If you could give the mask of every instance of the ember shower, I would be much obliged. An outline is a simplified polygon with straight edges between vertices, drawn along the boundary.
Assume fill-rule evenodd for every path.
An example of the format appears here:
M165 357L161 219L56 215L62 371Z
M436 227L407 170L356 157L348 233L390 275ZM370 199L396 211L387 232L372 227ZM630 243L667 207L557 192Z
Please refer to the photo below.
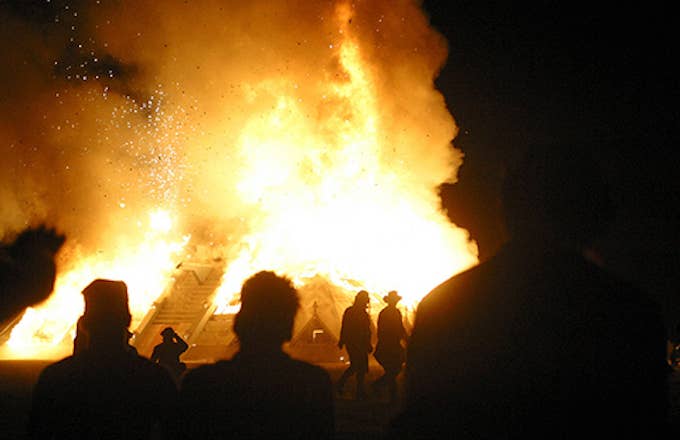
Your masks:
M360 287L381 294L396 288L410 306L441 281L476 262L476 246L465 231L452 224L441 209L437 189L440 184L454 181L463 156L451 144L458 129L433 81L447 56L446 41L432 28L417 1L175 1L55 1L11 2L3 7L1 32L5 67L0 74L0 146L3 158L0 168L0 232L6 239L25 226L46 222L66 232L69 241L60 255L57 285L51 300L26 312L7 343L13 356L43 356L48 348L67 337L82 309L81 289L96 277L123 279L129 285L134 327L170 281L171 270L186 258L205 258L225 265L223 283L214 299L220 313L233 299L245 277L265 268L292 277L298 285L317 275L351 295Z

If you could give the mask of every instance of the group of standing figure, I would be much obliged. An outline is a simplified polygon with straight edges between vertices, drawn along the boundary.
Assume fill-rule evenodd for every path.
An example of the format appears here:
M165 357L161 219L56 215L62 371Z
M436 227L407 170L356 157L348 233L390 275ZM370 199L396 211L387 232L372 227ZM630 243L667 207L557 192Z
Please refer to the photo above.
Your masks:
M387 439L474 438L670 438L666 331L657 305L645 293L605 271L590 246L611 221L610 199L600 172L581 150L529 150L517 168L510 170L502 191L504 218L510 240L493 258L440 284L420 302L408 344L404 406L386 430ZM299 303L298 294L289 279L264 270L250 277L241 288L241 306L233 325L241 347L234 358L186 371L178 385L166 369L138 354L128 343L130 319L126 284L120 281L96 280L83 291L86 308L79 324L87 338L79 341L74 354L45 368L35 385L29 423L29 438L37 439L250 438L334 438L334 390L328 372L318 366L290 358L281 347L290 340ZM38 301L53 284L54 264L48 264L37 286L17 262L51 260L64 238L41 228L23 235L7 252L9 264L2 266L2 309L12 311L22 302L12 295L20 286L33 286L36 294L27 303ZM361 291L344 314L339 346L347 348L351 363L336 385L339 390L354 373L357 378L357 397L366 397L364 381L372 348L367 292ZM394 397L396 376L402 368L405 333L396 305L400 297L394 291L384 298L388 305L378 317L378 344L374 355L386 373L373 384L375 389L386 387ZM153 354L160 359L161 347Z
M34 388L28 427L29 439L144 439L155 438L200 439L223 438L274 438L284 433L286 438L330 439L335 435L332 384L328 373L320 367L290 358L282 349L282 344L291 338L294 320L299 306L298 293L289 279L263 270L247 280L241 289L241 308L235 318L233 329L239 340L240 350L230 359L186 371L178 356L188 348L186 342L170 327L162 331L163 342L155 346L150 360L140 356L129 343L130 314L126 284L121 281L97 279L84 289L85 310L78 323L78 335L74 344L74 354L45 368Z
M365 377L368 371L368 356L373 350L371 339L371 323L367 308L370 301L368 292L362 289L355 297L353 304L344 311L338 348L346 348L349 358L349 366L343 373L336 385L336 389L339 394L343 394L346 381L354 375L356 379L356 397L364 400L367 396L365 384ZM397 305L401 298L396 291L390 291L383 299L388 305L379 313L377 330L378 340L374 356L384 370L384 374L371 385L375 394L387 389L391 401L395 401L397 397L397 387L396 378L401 371L405 358L405 349L403 344L407 338L407 334L403 324L403 319Z

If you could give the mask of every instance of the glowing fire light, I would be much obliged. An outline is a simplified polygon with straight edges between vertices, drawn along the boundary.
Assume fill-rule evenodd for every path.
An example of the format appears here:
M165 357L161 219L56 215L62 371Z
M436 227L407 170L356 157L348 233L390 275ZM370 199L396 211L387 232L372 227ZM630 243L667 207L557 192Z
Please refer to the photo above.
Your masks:
M284 91L295 89L285 80L279 81L277 103L269 113L256 115L247 122L241 136L241 150L246 159L237 188L242 199L252 204L259 217L259 226L243 240L244 248L229 266L215 301L220 313L228 313L230 300L246 277L261 269L277 269L294 276L301 285L305 276L321 275L351 292L357 289L356 282L370 291L385 292L394 289L399 291L406 306L414 306L423 295L453 273L476 263L476 246L468 241L467 233L454 227L439 209L433 194L410 194L400 181L399 169L392 169L379 161L381 153L386 147L380 137L380 112L375 82L348 25L353 17L350 5L342 2L335 12L342 39L334 46L343 72L342 80L329 83L327 93L321 99L333 102L336 107L324 121L316 121L322 128L309 124L305 117L305 108Z
M95 278L105 278L125 281L128 287L132 320L132 329L141 320L154 301L163 291L168 281L168 275L176 264L174 260L189 240L188 236L176 241L169 240L163 235L170 231L165 229L171 222L169 214L159 209L151 214L150 229L145 232L144 237L139 243L121 241L118 247L103 255L85 255L75 258L77 265L59 276L56 282L54 293L46 303L34 308L27 309L21 321L12 330L7 346L8 351L5 355L9 357L25 358L30 357L52 357L65 354L62 350L71 346L65 342L70 342L75 336L74 324L82 313L84 305L81 291ZM162 219L161 227L155 222Z
M64 82L79 74L75 87L58 81L31 95L32 87L19 87L9 100L17 127L32 127L18 138L0 126L0 146L7 160L0 166L0 198L9 213L1 218L0 230L16 228L32 219L55 219L69 238L63 250L54 294L46 303L26 311L0 356L23 357L57 357L69 343L83 306L81 291L94 278L122 279L129 286L133 331L155 300L172 284L172 272L179 262L202 254L195 250L206 246L209 261L220 261L226 272L213 302L219 314L235 312L234 298L246 277L266 268L292 277L298 286L319 275L350 296L361 288L380 295L397 289L405 306L413 307L433 286L477 262L476 244L442 212L436 187L454 180L462 155L450 146L458 129L432 82L446 57L446 43L429 25L417 1L325 2L255 1L224 9L224 1L206 1L201 9L182 1L120 0L115 7L102 4L80 15L96 22L83 51L100 56L79 65L61 66ZM45 56L41 34L20 41L35 52L30 64L7 48L8 64L27 70ZM72 72L98 65L103 50L112 67L99 77ZM50 66L30 74L36 76L55 68Z
M172 220L169 213L162 210L158 210L150 213L150 227L155 231L166 233L170 231L172 227Z

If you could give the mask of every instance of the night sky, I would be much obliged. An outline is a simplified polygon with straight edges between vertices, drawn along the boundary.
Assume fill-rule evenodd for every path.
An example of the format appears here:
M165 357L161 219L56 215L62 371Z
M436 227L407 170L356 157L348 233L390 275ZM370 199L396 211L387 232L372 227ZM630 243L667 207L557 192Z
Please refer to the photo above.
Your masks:
M442 187L443 204L457 223L470 230L480 247L480 258L484 260L494 253L504 240L498 217L498 191L505 167L512 163L526 145L557 141L564 149L576 144L589 145L603 163L617 207L617 218L610 232L596 246L611 270L648 291L662 307L671 330L680 320L679 188L672 154L677 144L679 86L672 53L678 34L668 23L663 9L650 6L644 11L623 6L611 11L567 2L542 2L539 6L493 5L475 2L426 1L425 8L429 11L433 25L446 36L450 45L449 59L437 82L461 130L454 143L466 156L457 185Z

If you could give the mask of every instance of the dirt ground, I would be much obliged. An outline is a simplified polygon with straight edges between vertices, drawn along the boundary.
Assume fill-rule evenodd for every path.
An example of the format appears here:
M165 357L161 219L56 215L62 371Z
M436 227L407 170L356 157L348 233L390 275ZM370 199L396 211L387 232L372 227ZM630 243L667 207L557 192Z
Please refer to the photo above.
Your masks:
M25 438L24 431L32 388L40 372L50 362L42 361L0 361L0 440L20 440ZM400 402L391 403L378 396L370 396L367 400L357 401L353 399L354 381L350 379L347 384L345 394L336 398L336 438L340 440L361 439L381 439L386 426L399 409ZM672 375L670 384L671 412L675 433L680 433L680 370L676 370ZM345 366L338 364L323 364L335 382L342 372ZM372 363L367 380L368 384L380 375L380 368Z

